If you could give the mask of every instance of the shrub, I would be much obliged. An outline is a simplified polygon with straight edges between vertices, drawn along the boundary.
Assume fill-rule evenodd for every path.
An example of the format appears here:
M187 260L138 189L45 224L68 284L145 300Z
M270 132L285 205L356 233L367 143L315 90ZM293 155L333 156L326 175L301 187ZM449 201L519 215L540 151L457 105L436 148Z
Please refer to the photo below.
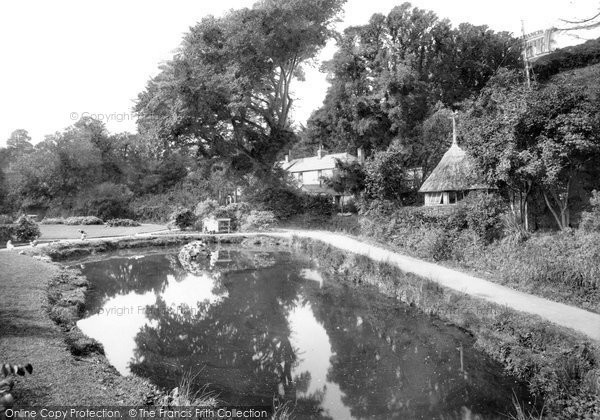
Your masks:
M502 237L504 224L503 215L507 209L506 205L502 199L495 194L477 193L471 193L464 201L460 203L461 211L464 215L467 226L473 231L487 244L499 239Z
M134 220L130 219L112 219L108 221L105 224L111 227L135 227L140 226L142 225L138 222Z
M51 218L53 217L46 217L39 223L44 224L63 224L65 223L65 219L61 217L57 217Z
M172 213L170 219L174 225L183 230L193 226L196 220L196 216L194 214L191 210L186 208L182 208Z
M593 209L589 212L583 212L581 217L581 221L579 227L580 230L589 232L593 231L600 232L600 194L598 191L594 190L590 199L590 204Z
M11 224L13 221L13 217L9 215L4 214L0 214L0 225L5 224Z
M252 210L249 214L242 219L241 230L246 231L258 230L260 231L267 230L273 227L276 223L276 219L274 213L270 211L262 211Z
M263 210L272 211L278 220L286 220L295 215L302 212L303 208L303 201L302 196L290 188L276 186L262 189L256 191L249 196L249 202L256 207Z
M589 66L600 62L600 39L595 39L576 46L559 49L537 60L534 65L534 71L539 80L543 81L548 79L554 75L571 69Z
M64 224L69 225L99 225L104 224L103 220L95 216L72 216L74 217L69 217L64 220Z
M334 213L336 209L335 205L332 200L331 196L313 195L305 195L303 202L303 208L304 212L310 215L313 215L330 218Z
M219 206L217 201L211 199L207 199L197 204L197 205L194 211L195 215L200 221L206 217L210 216Z
M0 247L5 247L7 241L12 239L14 235L14 227L11 225L0 225Z
M17 221L14 230L14 234L17 240L21 242L27 242L36 239L40 236L40 230L38 225L30 218L26 216L21 216Z
M87 214L95 215L103 219L108 219L130 217L132 213L129 207L129 203L134 195L126 185L105 182L94 188L92 198L88 200L85 206L87 210Z
M366 216L379 216L390 215L398 209L398 205L392 201L375 199L376 200L364 200L360 201L358 206L360 214Z
M429 252L430 253L429 257L436 261L445 261L450 259L452 255L453 244L455 237L455 232L446 230L437 229L434 235L431 236L431 240Z

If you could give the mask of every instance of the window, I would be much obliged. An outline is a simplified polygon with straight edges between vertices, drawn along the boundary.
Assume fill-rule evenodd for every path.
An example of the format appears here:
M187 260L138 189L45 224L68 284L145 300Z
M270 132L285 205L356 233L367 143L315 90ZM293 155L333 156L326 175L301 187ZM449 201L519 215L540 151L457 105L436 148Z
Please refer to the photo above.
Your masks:
M449 204L456 204L457 200L457 193L455 192L449 192Z

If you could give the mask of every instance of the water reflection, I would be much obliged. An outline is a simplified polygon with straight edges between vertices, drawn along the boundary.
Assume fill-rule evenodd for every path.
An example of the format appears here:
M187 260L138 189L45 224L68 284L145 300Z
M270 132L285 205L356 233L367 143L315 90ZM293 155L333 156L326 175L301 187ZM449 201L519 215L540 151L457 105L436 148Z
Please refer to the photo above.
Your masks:
M472 349L472 339L457 329L431 319L367 289L355 290L331 281L303 258L286 254L221 250L218 258L209 259L193 274L186 273L171 253L148 255L143 258L116 258L84 264L82 269L95 286L88 299L90 315L78 323L83 331L103 343L109 360L124 374L132 372L151 379L159 386L175 387L186 372L194 372L198 387L208 383L224 402L232 404L271 404L273 400L292 401L300 418L459 418L470 411L493 417L510 411L512 389L524 398L523 390L509 379L502 376L501 368ZM135 308L134 313L117 313L115 308ZM461 369L460 347L464 349Z

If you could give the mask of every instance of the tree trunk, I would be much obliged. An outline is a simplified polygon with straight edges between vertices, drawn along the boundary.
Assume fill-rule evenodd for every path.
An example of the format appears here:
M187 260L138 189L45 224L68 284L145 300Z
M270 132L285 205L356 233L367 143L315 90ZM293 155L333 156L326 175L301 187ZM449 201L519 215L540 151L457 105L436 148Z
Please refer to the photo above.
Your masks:
M563 208L559 205L560 216L559 217L559 213L555 210L548 197L547 191L543 191L543 195L547 206L548 208L551 212L560 230L562 230L566 227L564 223L565 219L564 217Z

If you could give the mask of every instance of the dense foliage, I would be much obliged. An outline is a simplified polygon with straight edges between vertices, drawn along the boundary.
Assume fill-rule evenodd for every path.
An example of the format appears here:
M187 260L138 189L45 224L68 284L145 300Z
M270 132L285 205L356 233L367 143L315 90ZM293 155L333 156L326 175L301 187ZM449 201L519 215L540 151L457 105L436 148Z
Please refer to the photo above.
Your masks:
M193 212L189 209L185 208L181 208L172 213L170 219L174 225L183 230L184 230L194 225L195 221L196 221L196 217Z
M582 44L576 46L560 49L539 58L533 65L533 70L538 80L543 81L547 80L554 75L569 70L583 67L595 64L600 62L600 38L593 40L589 40Z
M405 3L395 7L386 15L376 14L371 17L368 24L347 28L338 41L338 49L332 61L327 64L331 84L322 107L313 113L308 123L307 134L304 141L314 144L322 143L330 149L352 151L361 145L366 151L383 150L397 137L410 152L410 166L426 166L426 171L432 169L440 155L430 156L438 147L425 132L426 121L441 109L453 107L481 90L500 66L518 68L520 61L520 51L517 40L507 33L496 33L484 26L476 26L465 23L453 28L447 19L441 19L431 11L420 9Z
M268 230L275 226L277 221L272 211L259 211L253 210L244 218L240 227L242 231L259 231Z
M331 25L345 0L281 0L260 0L252 8L233 10L221 18L211 16L203 18L185 37L179 53L163 67L161 73L150 81L145 91L140 94L136 109L140 116L139 123L141 131L172 145L194 146L200 156L219 158L229 161L235 170L243 172L270 171L278 152L295 138L291 129L290 112L293 101L291 87L294 79L302 78L302 65L323 47L332 34Z
M589 175L596 171L600 156L600 123L598 105L597 87L581 86L569 79L558 79L547 85L533 85L531 89L522 84L518 73L503 71L493 78L465 114L465 143L490 185L497 185L508 194L514 207L518 209L524 224L528 229L528 207L533 191L537 191L561 230L571 226L570 210L571 198L578 189L581 194L596 181Z
M416 194L415 186L411 181L406 170L408 167L407 163L410 158L410 154L400 143L393 143L387 150L374 153L367 161L365 165L365 194L368 199L375 200L383 200L394 201L398 203L411 204Z
M142 225L138 222L134 220L130 219L111 219L105 222L105 224L110 227L116 227L120 226L125 227L135 227L140 226Z
M41 234L40 229L36 223L30 218L26 216L22 216L16 221L16 225L14 229L14 234L16 238L19 242L26 242L34 240L38 238Z

